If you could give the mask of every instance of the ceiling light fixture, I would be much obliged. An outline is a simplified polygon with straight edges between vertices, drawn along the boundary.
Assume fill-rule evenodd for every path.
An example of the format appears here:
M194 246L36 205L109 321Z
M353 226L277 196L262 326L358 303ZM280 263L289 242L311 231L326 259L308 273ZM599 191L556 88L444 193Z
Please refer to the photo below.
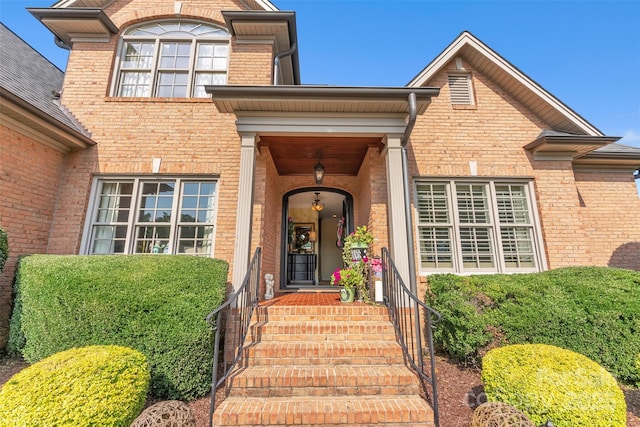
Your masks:
M323 210L325 206L324 203L320 202L319 197L319 192L316 192L316 197L311 206L311 209L317 212L319 212Z
M322 183L324 176L324 166L318 161L314 167L314 172L315 180L316 184L322 184Z

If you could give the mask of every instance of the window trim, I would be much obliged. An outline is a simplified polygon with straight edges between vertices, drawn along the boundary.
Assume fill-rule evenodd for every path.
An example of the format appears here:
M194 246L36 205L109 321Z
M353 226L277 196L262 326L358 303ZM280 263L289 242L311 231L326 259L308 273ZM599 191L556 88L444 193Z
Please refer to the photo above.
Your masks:
M414 195L413 199L414 229L417 257L417 265L420 277L432 274L449 273L461 275L484 274L509 274L538 272L548 270L541 226L538 210L533 179L529 178L514 178L502 177L498 178L486 177L421 177L414 179L413 185ZM487 185L488 189L487 195L490 208L490 215L491 223L487 226L491 229L492 245L495 267L491 268L465 269L462 259L459 212L457 204L452 196L456 194L456 184ZM418 206L418 187L422 184L446 184L447 206L451 218L447 225L451 230L452 268L422 268L420 244L420 212ZM533 251L535 267L527 268L508 268L505 263L501 229L505 226L500 224L495 185L524 185L531 223L525 226L531 230L531 239L534 246Z
M79 254L84 255L99 255L91 253L93 238L93 229L96 224L96 217L101 196L101 185L106 182L133 182L133 188L129 217L126 222L127 226L127 234L125 240L125 252L121 255L128 255L141 254L135 252L136 239L138 226L148 224L136 220L140 208L141 198L141 189L144 183L174 182L176 187L171 210L172 219L170 223L170 233L169 244L171 248L169 254L214 257L218 224L217 219L219 204L220 181L218 176L191 175L187 176L165 175L161 176L153 175L100 175L93 177L88 205L86 212ZM179 219L180 205L183 199L183 184L189 182L210 182L215 184L213 215L211 223L213 228L213 234L211 238L211 249L209 253L203 254L175 253L175 245L179 238L178 234L183 221Z
M147 21L130 26L123 31L119 37L114 59L109 96L114 98L131 99L157 99L174 100L197 99L204 99L208 97L195 97L196 87L196 80L198 75L205 71L197 68L197 55L199 43L208 43L221 44L226 44L227 50L226 64L224 71L215 69L209 70L209 73L225 75L225 85L228 79L231 49L231 35L226 28L211 22L192 19L169 19L165 20ZM160 70L165 69L160 67L160 50L162 42L184 42L188 40L191 44L190 48L189 67L186 71L188 76L187 89L187 97L163 97L157 96ZM149 69L123 69L122 66L124 50L128 41L149 42L154 42L152 63L150 67L150 87L148 96L126 96L120 95L123 74L123 70L133 72L140 70L145 71ZM152 35L144 36L127 34L135 30L155 24L160 24L188 23L205 25L227 33L226 37L216 36L203 36L181 37L173 35Z

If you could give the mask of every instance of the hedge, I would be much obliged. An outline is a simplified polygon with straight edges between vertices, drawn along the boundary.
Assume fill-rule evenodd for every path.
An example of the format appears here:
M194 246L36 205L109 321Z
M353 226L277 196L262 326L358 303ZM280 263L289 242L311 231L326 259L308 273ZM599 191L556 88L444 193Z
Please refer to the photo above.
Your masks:
M204 317L221 304L225 300L228 264L222 261L208 258L172 255L96 256L75 256L33 255L20 260L15 306L10 327L10 350L21 352L26 361L35 362L55 353L74 347L103 344L121 345L138 350L147 356L151 369L151 394L173 399L190 399L203 396L210 391L212 352L212 332Z
M634 367L634 360L640 349L640 272L602 267L573 267L532 274L458 276L452 275L430 275L426 301L443 315L443 319L434 329L434 341L451 357L467 363L478 363L482 355L491 348L507 344L542 343L569 349L589 357L603 366L621 382L640 385L640 375Z
M523 411L537 426L549 420L556 427L624 427L626 423L626 405L624 396L614 377L597 363L582 355L562 348L541 344L527 344L523 345L511 345L490 350L483 359L482 378L486 395L488 400L508 403Z
M37 426L98 426L128 427L143 408L146 398L150 376L145 356L137 351L119 346L90 346L57 353L23 370L9 379L0 391L0 427Z
M3 271L6 260L8 257L8 241L6 233L2 228L0 225L0 273L4 272Z

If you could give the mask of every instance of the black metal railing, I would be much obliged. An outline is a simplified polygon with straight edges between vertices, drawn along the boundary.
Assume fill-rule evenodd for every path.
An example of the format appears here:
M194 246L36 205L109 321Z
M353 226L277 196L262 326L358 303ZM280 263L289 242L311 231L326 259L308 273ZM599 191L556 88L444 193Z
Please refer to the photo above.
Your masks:
M252 316L258 304L258 290L260 282L260 270L261 248L257 248L250 263L246 274L238 291L234 294L222 305L207 316L206 320L211 326L215 334L210 408L209 419L209 425L212 426L212 418L215 408L215 401L216 389L227 379L238 362L242 357L245 339L248 332ZM224 350L221 354L221 334L224 330Z
M441 315L436 311L422 302L411 292L402 279L387 249L382 247L383 287L384 301L388 308L390 319L394 325L398 342L402 346L405 358L410 366L418 375L425 394L431 401L433 407L435 427L439 427L438 395L436 385L436 374L432 328L433 324L441 319ZM426 370L425 351L428 351L428 366ZM425 341L426 350L423 346L423 338Z

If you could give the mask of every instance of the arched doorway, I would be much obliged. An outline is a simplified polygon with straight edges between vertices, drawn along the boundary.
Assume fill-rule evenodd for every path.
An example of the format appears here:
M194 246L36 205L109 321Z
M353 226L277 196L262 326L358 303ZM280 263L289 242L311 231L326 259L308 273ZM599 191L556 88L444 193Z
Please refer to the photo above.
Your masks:
M320 187L308 187L290 191L283 196L281 248L281 260L280 289L327 289L330 285L330 277L334 270L342 266L340 235L343 239L353 228L353 198L349 193L339 189ZM322 208L311 209L314 203Z

